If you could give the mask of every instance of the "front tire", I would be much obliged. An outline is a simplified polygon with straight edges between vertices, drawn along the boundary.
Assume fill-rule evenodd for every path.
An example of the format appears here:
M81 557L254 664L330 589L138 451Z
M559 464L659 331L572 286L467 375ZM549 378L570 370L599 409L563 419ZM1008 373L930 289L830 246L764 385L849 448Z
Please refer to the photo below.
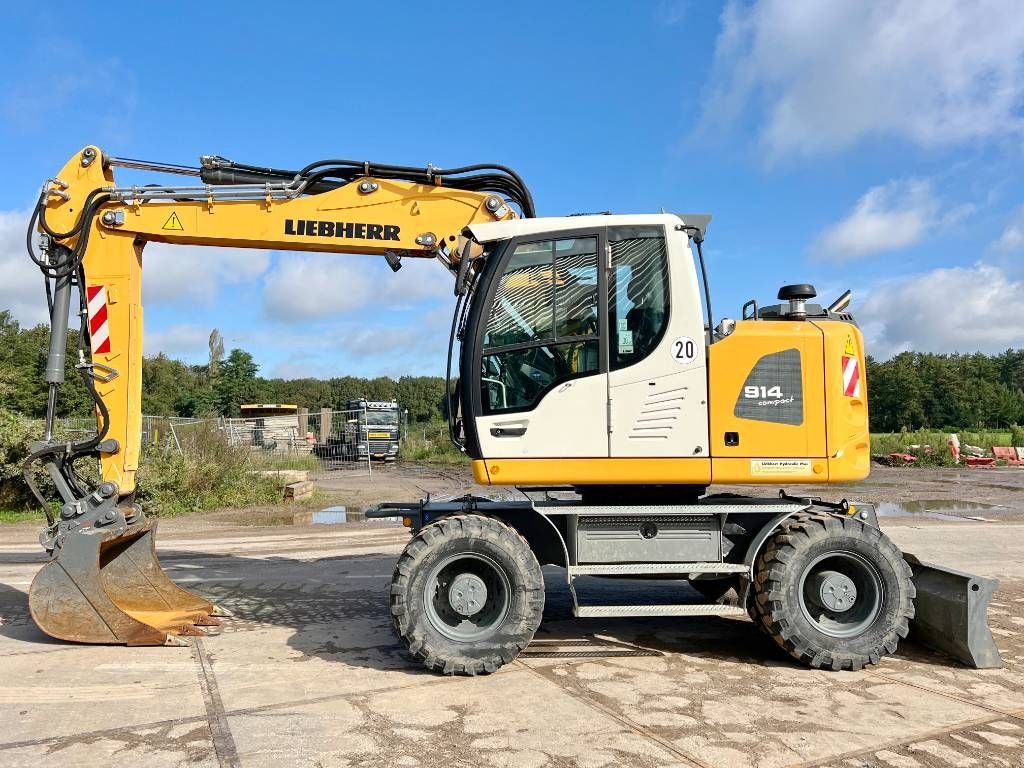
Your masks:
M423 527L403 551L394 570L390 598L392 627L412 657L433 671L464 675L489 674L513 660L531 641L541 621L544 605L544 583L541 567L525 539L511 527L498 520L478 515L452 515Z
M900 638L906 638L914 611L915 590L910 569L898 548L881 531L854 518L802 513L787 521L770 539L756 563L753 584L756 614L774 642L791 656L815 669L858 670L896 651Z

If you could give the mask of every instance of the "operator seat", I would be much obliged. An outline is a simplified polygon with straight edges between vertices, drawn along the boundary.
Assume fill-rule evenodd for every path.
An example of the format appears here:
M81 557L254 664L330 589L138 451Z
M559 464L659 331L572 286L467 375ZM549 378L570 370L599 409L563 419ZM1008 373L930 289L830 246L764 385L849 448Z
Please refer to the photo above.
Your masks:
M636 360L645 356L659 337L664 326L665 316L664 306L659 306L651 289L650 275L644 272L638 272L634 266L634 272L627 287L627 296L634 305L626 314L627 328L633 334L633 351L631 356Z

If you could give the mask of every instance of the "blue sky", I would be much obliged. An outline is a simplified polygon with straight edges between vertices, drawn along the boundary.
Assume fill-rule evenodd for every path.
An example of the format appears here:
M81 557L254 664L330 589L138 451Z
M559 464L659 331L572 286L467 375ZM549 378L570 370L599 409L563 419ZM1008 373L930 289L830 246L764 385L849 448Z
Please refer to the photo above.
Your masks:
M82 146L95 142L111 154L186 164L212 153L255 164L295 167L326 156L438 166L498 161L516 168L530 184L541 216L586 211L701 211L715 216L706 241L716 316L736 316L746 298L771 301L782 283L812 281L826 300L850 286L872 352L882 358L904 349L988 351L1024 345L1024 177L1021 173L1024 90L1024 16L1014 2L694 2L484 3L233 3L127 4L87 13L79 2L7 9L1 34L0 129L6 180L0 192L0 304L26 323L44 319L42 287L21 246L26 215L42 183ZM442 373L451 301L449 278L433 263L411 263L396 277L376 258L149 246L145 270L147 354L161 350L192 361L203 361L211 327L254 354L265 376ZM119 180L147 184L153 177L121 172Z

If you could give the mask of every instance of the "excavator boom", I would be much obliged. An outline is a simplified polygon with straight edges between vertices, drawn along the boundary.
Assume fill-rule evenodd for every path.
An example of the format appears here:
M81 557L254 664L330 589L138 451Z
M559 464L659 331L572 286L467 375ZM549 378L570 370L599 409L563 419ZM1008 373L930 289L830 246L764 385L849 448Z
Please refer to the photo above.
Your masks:
M46 377L50 388L45 439L33 446L29 462L42 462L61 497L61 512L54 517L42 493L29 481L49 520L41 539L53 558L35 578L30 593L30 608L38 625L53 637L84 642L140 644L166 643L216 624L216 606L175 585L161 569L154 548L155 524L134 501L141 446L142 272L145 246L148 242L379 255L395 270L404 258L435 258L454 274L463 252L459 238L467 225L533 215L533 202L521 179L506 167L480 165L454 169L416 168L339 160L321 161L296 172L238 164L219 157L204 157L199 169L109 157L93 145L76 154L43 189L29 231L38 225L43 252L29 251L46 276L51 318L51 345ZM96 404L98 429L96 436L70 445L54 441L54 409L64 370L64 355L73 286L79 288L83 346L77 367ZM116 186L113 169L118 167L200 177L200 185ZM75 469L76 460L99 458L100 482L92 488Z

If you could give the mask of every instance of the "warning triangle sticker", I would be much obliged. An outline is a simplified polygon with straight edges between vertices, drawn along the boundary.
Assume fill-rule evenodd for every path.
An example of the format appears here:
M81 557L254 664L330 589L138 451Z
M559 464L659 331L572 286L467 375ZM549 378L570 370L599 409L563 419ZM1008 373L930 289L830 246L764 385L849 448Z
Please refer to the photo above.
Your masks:
M854 355L855 351L852 339L852 336L848 336L845 345L844 354L849 355Z
M162 227L163 230L180 231L184 231L182 224L176 212L172 212Z

